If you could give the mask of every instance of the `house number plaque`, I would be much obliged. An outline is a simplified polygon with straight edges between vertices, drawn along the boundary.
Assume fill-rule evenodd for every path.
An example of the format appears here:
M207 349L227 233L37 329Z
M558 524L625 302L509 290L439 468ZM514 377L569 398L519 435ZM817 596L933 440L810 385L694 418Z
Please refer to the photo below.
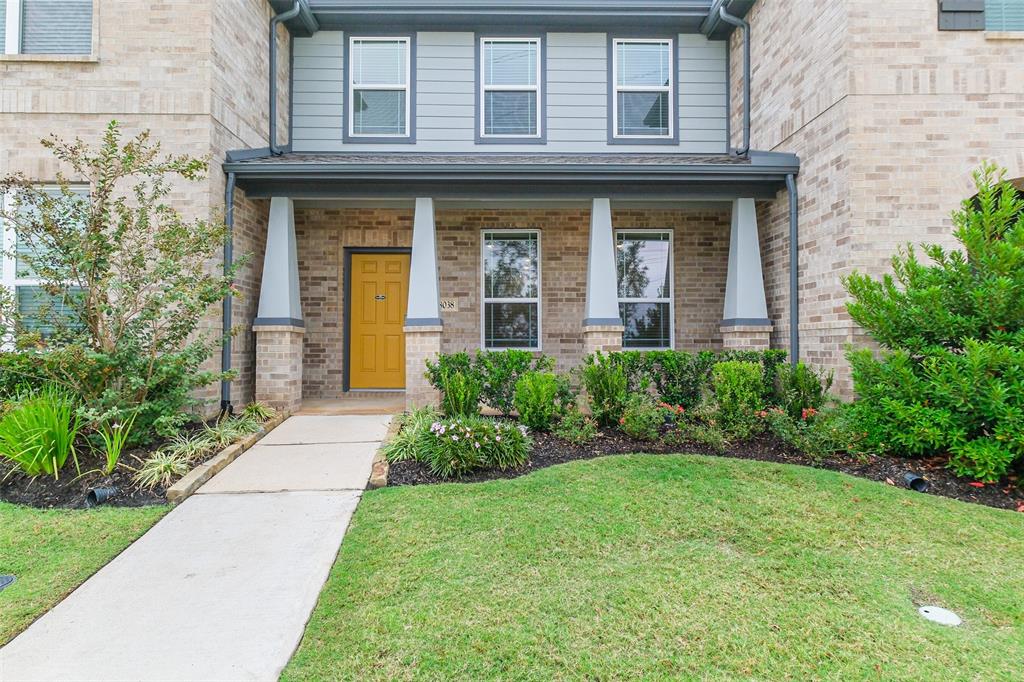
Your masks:
M459 308L458 299L440 299L440 307L441 311L446 312L458 312Z

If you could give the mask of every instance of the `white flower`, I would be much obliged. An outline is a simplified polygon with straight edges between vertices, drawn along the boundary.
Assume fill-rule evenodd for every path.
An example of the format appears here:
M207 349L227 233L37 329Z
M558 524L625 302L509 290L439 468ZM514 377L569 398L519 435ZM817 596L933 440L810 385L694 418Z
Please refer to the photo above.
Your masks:
M459 436L455 435L452 435L452 439L453 441L457 441L459 440Z
M501 436L499 435L494 437L496 442L500 442L501 440Z

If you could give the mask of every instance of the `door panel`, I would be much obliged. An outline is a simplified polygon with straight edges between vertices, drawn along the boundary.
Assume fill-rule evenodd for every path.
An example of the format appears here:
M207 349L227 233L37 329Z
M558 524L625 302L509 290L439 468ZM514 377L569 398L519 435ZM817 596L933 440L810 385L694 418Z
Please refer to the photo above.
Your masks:
M408 297L409 254L371 254L352 254L350 271L351 311L349 386L354 389L400 389L405 387L405 345L403 329Z

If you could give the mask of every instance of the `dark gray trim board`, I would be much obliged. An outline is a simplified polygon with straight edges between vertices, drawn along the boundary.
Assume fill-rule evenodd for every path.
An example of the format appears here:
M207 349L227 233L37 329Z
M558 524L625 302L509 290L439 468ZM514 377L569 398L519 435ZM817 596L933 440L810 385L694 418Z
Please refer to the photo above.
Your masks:
M252 323L254 327L259 326L291 326L300 328L304 328L305 324L302 319L292 318L261 318L257 317Z
M443 326L443 320L440 318L406 318L404 322L405 326L410 327L430 327Z
M416 49L416 32L408 29L383 28L376 32L364 32L346 31L343 35L343 47L344 109L342 118L343 134L343 143L352 145L367 144L411 145L416 143L416 80L418 71ZM408 52L409 67L408 78L408 118L407 122L408 135L403 137L377 136L355 136L350 134L349 127L353 103L352 90L350 86L350 48L352 40L361 38L407 38L409 47Z
M355 247L343 246L342 292L343 346L342 391L346 392L350 391L351 329L351 260L353 254L396 253L402 253L411 254L411 247Z
M475 143L479 145L497 144L534 145L543 145L547 143L547 53L547 32L515 31L505 30L479 31L474 34L474 102L474 135ZM537 91L539 115L538 120L539 136L531 137L517 137L513 136L497 137L489 137L482 135L483 100L482 56L482 40L486 38L515 38L539 40L540 80Z
M733 318L721 320L720 327L756 326L760 326L769 327L773 326L771 321L766 318Z
M595 326L623 326L623 321L619 318L584 318L582 327Z

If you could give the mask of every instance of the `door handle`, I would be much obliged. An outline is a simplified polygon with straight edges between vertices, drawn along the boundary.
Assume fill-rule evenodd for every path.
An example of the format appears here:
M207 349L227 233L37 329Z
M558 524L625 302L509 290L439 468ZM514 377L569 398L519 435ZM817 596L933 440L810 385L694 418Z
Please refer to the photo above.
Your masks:
M387 296L383 295L375 295L375 300L379 302L381 301L385 301Z

